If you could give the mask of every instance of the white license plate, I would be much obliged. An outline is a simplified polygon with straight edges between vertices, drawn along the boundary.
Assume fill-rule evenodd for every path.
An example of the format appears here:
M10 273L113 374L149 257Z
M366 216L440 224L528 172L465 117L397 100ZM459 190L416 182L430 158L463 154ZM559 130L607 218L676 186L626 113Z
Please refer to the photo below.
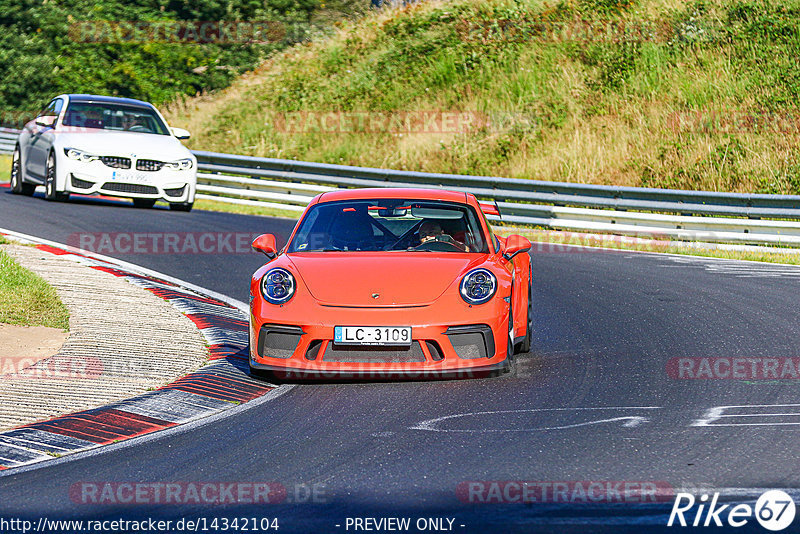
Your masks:
M334 330L334 343L344 345L410 345L412 340L411 333L411 327L391 327L383 326L379 327L369 326L336 326Z
M128 182L145 183L149 183L149 177L142 173L119 171L112 171L112 180L118 180Z

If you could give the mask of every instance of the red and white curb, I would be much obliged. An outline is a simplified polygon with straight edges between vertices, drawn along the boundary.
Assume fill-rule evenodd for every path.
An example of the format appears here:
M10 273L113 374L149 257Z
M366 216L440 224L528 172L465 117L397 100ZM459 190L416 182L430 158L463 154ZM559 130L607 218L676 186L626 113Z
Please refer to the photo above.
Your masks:
M80 263L125 279L168 301L195 323L209 345L210 361L206 366L156 390L101 407L60 416L0 432L0 470L23 466L133 438L207 417L263 396L277 387L249 376L248 353L248 318L240 303L165 276L111 258L85 253L77 249L2 229L0 234L35 245L39 250L71 258Z

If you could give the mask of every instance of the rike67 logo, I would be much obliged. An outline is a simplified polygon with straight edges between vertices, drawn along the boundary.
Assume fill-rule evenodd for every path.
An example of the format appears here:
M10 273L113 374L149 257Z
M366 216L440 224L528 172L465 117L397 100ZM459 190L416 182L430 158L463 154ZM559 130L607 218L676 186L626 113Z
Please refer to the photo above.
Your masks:
M709 503L709 494L703 494L697 500L694 495L682 492L677 494L666 526L697 527L721 526L740 527L745 526L755 517L756 521L764 528L771 531L780 531L786 529L794 520L796 512L796 507L792 497L783 491L777 490L771 490L762 494L756 502L754 507L749 504L718 504L719 493L714 493Z

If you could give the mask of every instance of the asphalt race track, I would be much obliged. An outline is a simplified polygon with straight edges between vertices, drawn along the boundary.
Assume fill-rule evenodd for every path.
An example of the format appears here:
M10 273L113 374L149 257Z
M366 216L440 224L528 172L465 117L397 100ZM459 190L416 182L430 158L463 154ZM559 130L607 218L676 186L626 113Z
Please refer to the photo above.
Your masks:
M600 481L649 482L660 488L720 492L722 501L751 502L766 488L800 489L800 380L675 379L676 358L749 358L746 369L766 358L800 357L799 268L647 254L566 249L533 252L535 327L532 352L520 356L518 376L479 380L390 383L330 383L298 385L283 395L186 432L172 432L132 445L0 478L2 517L94 518L278 517L281 532L349 532L347 517L378 517L451 518L453 532L638 532L665 525L673 497L658 503L484 503L464 502L464 485L475 481L488 489L490 481L536 481L543 484ZM90 199L59 204L12 195L0 188L0 227L66 243L75 232L274 232L282 244L294 221L207 212L177 213L162 209L138 210L125 204ZM152 482L195 481L278 482L288 490L282 504L227 506L169 505L154 506L77 504L70 497L70 487L85 481ZM246 302L249 276L262 260L256 254L115 254L102 252L168 274ZM317 487L317 502L307 502L307 490Z

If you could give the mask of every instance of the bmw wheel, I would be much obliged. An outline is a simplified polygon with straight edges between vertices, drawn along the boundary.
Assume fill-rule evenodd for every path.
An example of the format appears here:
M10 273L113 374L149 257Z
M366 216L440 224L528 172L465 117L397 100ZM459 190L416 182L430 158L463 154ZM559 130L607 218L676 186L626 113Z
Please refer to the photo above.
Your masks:
M184 212L190 212L193 206L193 202L187 202L185 203L170 203L170 210Z
M12 158L12 162L10 174L10 186L13 193L17 194L21 194L29 196L33 195L35 189L35 185L26 183L23 180L21 157L19 146L16 146Z
M144 209L148 209L153 207L156 203L156 199L134 198L133 200L133 204L135 208Z
M56 162L54 153L51 153L48 158L46 170L45 191L45 198L50 201L65 201L69 199L69 193L58 192L56 189Z

